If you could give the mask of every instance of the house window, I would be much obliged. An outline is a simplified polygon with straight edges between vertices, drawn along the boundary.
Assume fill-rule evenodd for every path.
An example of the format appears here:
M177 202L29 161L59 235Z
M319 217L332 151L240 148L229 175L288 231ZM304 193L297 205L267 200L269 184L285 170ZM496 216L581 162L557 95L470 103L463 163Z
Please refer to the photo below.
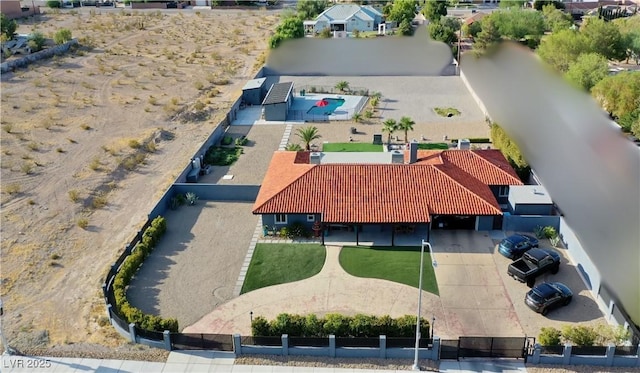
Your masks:
M308 214L307 217L307 222L314 222L315 220L315 215L311 214Z
M287 215L285 214L275 214L275 223L278 224L287 224Z
M498 195L500 197L508 197L509 187L510 186L499 186Z
M350 20L352 21L350 22L354 22L357 20L354 18Z
M369 21L367 24L368 29L369 28L371 28L371 24Z

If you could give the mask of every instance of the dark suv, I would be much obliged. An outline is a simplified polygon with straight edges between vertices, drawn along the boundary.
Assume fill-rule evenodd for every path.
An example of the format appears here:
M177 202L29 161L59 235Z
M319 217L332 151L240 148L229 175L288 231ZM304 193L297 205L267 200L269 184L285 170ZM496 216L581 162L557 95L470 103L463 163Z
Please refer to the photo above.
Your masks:
M527 251L532 248L538 247L539 244L538 239L532 236L520 234L515 234L504 239L499 243L498 251L504 256L511 259L517 259L523 255Z
M525 296L525 304L530 308L536 312L546 315L549 310L559 307L568 305L572 299L572 291L565 285L558 282L552 283L543 283L531 289Z

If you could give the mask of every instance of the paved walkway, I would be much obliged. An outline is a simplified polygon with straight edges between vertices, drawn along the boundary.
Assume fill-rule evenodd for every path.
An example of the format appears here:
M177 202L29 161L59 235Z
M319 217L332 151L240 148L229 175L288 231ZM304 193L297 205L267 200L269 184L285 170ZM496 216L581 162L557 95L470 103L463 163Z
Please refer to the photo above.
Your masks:
M389 281L370 278L361 278L350 275L343 270L339 263L340 246L326 246L327 254L324 266L319 274L308 279L259 289L237 297L220 306L198 321L184 329L184 333L216 333L250 335L251 312L256 316L263 316L271 320L281 313L304 314L314 313L320 315L332 312L347 314L361 313L383 315L387 314L394 318L408 314L415 314L417 307L417 290L413 287ZM429 318L433 314L437 319L445 316L439 296L423 291L422 303L423 317Z
M123 360L103 360L99 359L30 357L2 356L0 368L2 372L21 373L44 372L67 373L84 373L88 372L105 373L181 373L185 372L244 373L397 373L411 371L393 370L356 369L279 366L233 365L235 360L232 353L212 351L172 351L165 363ZM440 365L440 372L528 372L521 361L505 360L470 360L468 361L443 361Z

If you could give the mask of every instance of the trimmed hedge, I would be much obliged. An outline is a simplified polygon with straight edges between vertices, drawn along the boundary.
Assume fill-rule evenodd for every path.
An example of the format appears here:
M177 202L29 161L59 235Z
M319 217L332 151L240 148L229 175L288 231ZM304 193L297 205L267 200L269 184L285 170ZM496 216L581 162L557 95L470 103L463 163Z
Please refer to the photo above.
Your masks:
M126 258L121 267L114 280L113 287L115 302L114 306L117 313L123 317L129 323L134 323L139 327L146 330L161 331L168 330L172 332L178 332L178 322L175 318L164 319L158 316L145 314L140 310L129 303L126 297L126 289L132 278L138 270L140 266L149 255L162 236L166 231L166 218L159 216L153 220L151 224L144 232L141 240L135 247L132 253Z
M328 314L320 319L314 314L304 315L294 315L283 313L270 321L261 316L255 317L251 324L253 336L280 336L284 334L296 337L326 337L331 334L340 337L377 337L382 334L391 337L415 337L416 316L407 315L394 319L387 315L381 316L358 314L354 316L347 316L339 314ZM421 318L420 330L422 336L429 336L430 325L428 321Z

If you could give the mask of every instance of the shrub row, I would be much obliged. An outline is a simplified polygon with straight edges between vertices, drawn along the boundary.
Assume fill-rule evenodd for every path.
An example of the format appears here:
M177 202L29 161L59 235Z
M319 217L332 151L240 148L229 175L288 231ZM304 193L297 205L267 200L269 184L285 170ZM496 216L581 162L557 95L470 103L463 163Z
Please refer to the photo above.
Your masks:
M416 316L406 315L395 319L387 315L381 316L358 314L354 316L347 316L339 314L328 314L324 317L319 318L314 314L304 315L293 315L284 313L269 321L261 316L254 318L251 325L253 336L280 336L285 333L290 336L311 337L326 337L331 334L340 337L377 337L382 334L391 337L415 337L415 330ZM429 322L421 318L420 330L422 336L429 337Z
M612 343L618 346L630 338L631 334L629 330L625 329L623 325L613 326L604 324L600 324L595 326L589 325L566 325L560 330L553 327L543 327L538 337L538 343L544 346L556 346L566 342L576 346L590 346L599 345L603 346Z
M153 220L151 224L144 232L141 240L135 247L131 255L126 258L121 267L114 280L113 287L115 302L115 310L120 315L129 323L134 323L139 327L146 330L161 331L168 330L174 332L178 332L178 324L177 320L172 318L164 319L158 316L145 314L140 310L129 303L126 297L126 289L135 274L143 262L151 252L162 236L166 231L166 221L164 217L159 216Z

